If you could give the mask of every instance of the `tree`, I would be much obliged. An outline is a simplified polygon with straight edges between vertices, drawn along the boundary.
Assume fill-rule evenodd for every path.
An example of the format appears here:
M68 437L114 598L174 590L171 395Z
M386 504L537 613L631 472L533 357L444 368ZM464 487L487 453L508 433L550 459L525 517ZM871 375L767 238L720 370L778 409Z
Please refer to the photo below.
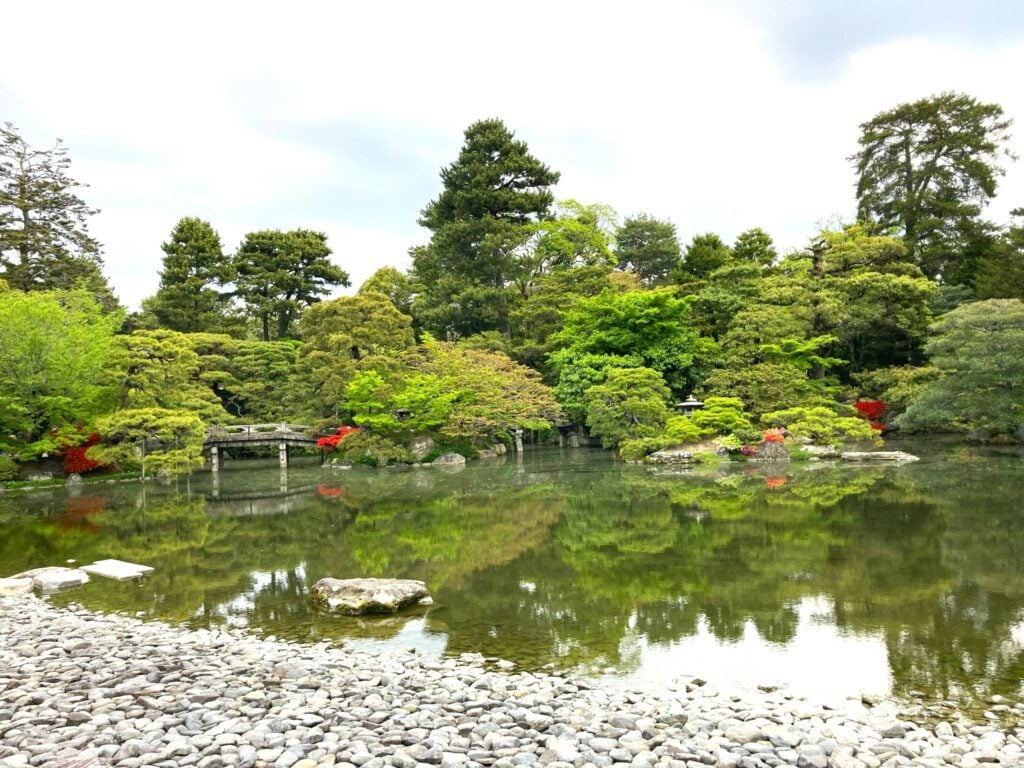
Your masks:
M603 447L615 447L625 440L654 437L663 430L670 415L667 402L671 394L660 373L647 367L632 368L615 368L608 370L604 383L591 386L585 394L587 405L587 423L593 436L601 436Z
M981 262L979 270L975 277L975 288L979 298L1013 298L1024 299L1024 208L1017 208L1010 212L1017 222L1009 226L997 245Z
M768 267L774 264L778 256L774 243L770 235L760 228L752 228L741 233L737 238L732 248L732 256L735 261L756 264L762 267Z
M626 218L615 234L616 246L615 254L618 260L618 269L634 272L644 285L651 286L665 283L674 269L680 264L681 250L675 225L671 221L657 219L645 213Z
M330 251L323 233L300 229L295 231L265 230L247 234L233 260L237 295L241 298L249 315L259 320L263 341L270 341L272 330L276 339L288 338L302 310L317 301L333 287L349 285L349 274L329 261Z
M299 363L302 375L306 377L308 391L316 417L337 416L346 398L347 387L357 371L362 368L379 369L398 364L397 359L415 344L410 317L401 313L384 293L367 292L315 304L304 313L300 325L303 342Z
M519 252L531 234L530 225L546 218L554 198L549 188L558 181L559 175L530 154L526 143L516 138L500 119L486 119L473 124L465 131L465 142L456 161L441 170L443 192L422 210L419 223L433 233L429 245L413 249L413 270L420 292L412 307L423 327L448 339L488 330L509 334L509 300L505 289L523 270ZM482 305L494 308L482 316L475 310Z
M682 262L673 277L675 282L682 283L707 280L714 271L728 264L732 259L732 253L730 248L716 233L707 233L694 236L690 243L686 247Z
M399 311L406 315L411 314L411 305L413 297L413 287L409 276L393 267L382 267L373 273L360 287L358 292L362 294L371 292L380 293L388 297Z
M958 431L980 430L991 433L1014 435L1019 439L1024 439L1020 431L1024 420L1024 330L1024 302L1014 299L992 299L961 306L944 315L934 323L926 351L941 377L928 383L907 410L894 421L901 428Z
M225 314L230 297L214 288L233 281L233 272L230 262L224 256L219 235L209 223L194 217L184 217L176 223L168 241L160 246L164 252L160 286L156 294L143 302L144 311L151 313L160 327L182 332L215 332L224 330Z
M98 429L102 443L89 450L88 457L105 464L116 465L123 469L140 468L143 474L164 471L171 475L187 474L203 466L202 447L205 435L204 423L192 412L154 408L121 410L99 420Z
M684 395L695 388L706 374L709 361L716 348L711 340L700 337L690 325L690 300L677 298L668 288L623 293L607 290L596 296L579 300L565 315L563 328L552 339L563 348L551 354L550 360L559 369L583 355L589 354L639 357L645 366L658 371L675 393Z
M200 360L189 335L167 330L141 331L116 337L117 350L110 367L118 373L120 386L119 407L124 410L159 409L192 412L207 423L223 423L230 419L220 399L203 379Z
M527 279L558 271L564 271L580 267L604 266L610 269L617 261L611 249L614 239L614 223L617 215L610 206L599 204L586 205L571 199L557 203L556 217L543 219L527 227L535 235L530 254L526 258L528 268ZM520 288L525 294L526 280L520 280Z
M107 309L115 308L117 303L101 272L100 244L88 234L88 219L99 211L88 206L74 191L86 186L68 176L71 161L59 138L51 149L33 150L9 122L0 129L0 274L12 288L23 290L68 290L78 288L90 290Z
M995 193L998 177L1004 173L999 161L1013 156L1007 147L1011 122L998 104L983 104L964 94L946 92L884 111L861 125L860 150L849 158L854 163L858 176L857 188L858 214L862 220L874 222L881 231L896 227L903 236L910 254L931 278L946 273L954 255L942 252L951 228L978 215Z
M89 292L83 290L66 292L26 292L9 290L0 293L0 447L29 457L54 448L50 435L52 430L88 422L113 405L116 390L107 373L114 353L114 333L123 321L120 313L105 313Z

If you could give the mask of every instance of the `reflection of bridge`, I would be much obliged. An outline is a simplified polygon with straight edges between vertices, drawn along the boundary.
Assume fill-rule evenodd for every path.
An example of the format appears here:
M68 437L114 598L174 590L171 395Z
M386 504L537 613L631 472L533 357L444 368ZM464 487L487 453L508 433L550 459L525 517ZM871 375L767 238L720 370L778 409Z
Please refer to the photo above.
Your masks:
M213 427L208 431L203 447L209 450L212 471L217 472L223 467L223 449L233 447L278 446L279 463L282 468L288 467L289 450L292 446L305 447L315 447L318 437L308 426L283 423L275 424L234 425Z

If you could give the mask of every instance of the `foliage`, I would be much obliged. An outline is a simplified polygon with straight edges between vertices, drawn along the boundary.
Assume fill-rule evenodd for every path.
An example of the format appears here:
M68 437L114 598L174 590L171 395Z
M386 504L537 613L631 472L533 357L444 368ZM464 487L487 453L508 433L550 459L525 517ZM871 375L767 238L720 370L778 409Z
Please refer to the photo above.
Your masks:
M604 447L616 447L622 440L657 436L663 429L670 415L667 402L671 394L660 373L649 368L637 367L633 368L612 368L608 370L604 383L592 386L585 393L587 405L587 421L591 434L601 437Z
M939 370L931 366L914 367L909 365L879 369L861 374L855 379L863 392L885 402L890 423L893 417L904 411L918 396L928 383L938 378L941 374Z
M895 420L899 427L909 429L933 429L959 431L984 430L1002 434L1017 434L1024 421L1024 393L1019 384L1024 378L1024 302L1014 299L992 299L961 306L938 319L933 326L933 334L926 347L932 363L942 376L928 383L906 411Z
M387 266L377 269L360 287L358 293L379 293L387 296L398 310L404 314L411 314L411 305L414 291L411 280L406 274L393 267Z
M1024 300L1024 208L1018 208L1011 211L1015 223L1008 227L1004 235L980 261L974 282L978 298L1015 298Z
M676 283L685 283L695 281L702 281L708 279L713 272L728 264L732 259L731 249L716 233L708 233L695 235L686 247L681 265L673 276Z
M583 425L586 421L588 404L587 393L592 386L604 383L610 370L617 368L633 368L642 366L642 359L638 356L583 354L562 363L557 385L554 392L556 398L570 423Z
M527 226L527 230L534 235L530 254L527 258L529 272L534 277L552 272L571 270L580 267L613 267L617 260L611 249L614 239L613 229L616 213L610 206L600 204L586 205L571 199L557 203L554 218L545 218Z
M116 308L117 302L101 272L100 244L88 234L88 219L99 211L88 206L74 191L86 187L67 175L71 161L60 139L49 150L32 149L10 122L0 127L0 276L12 288L26 291L86 289L109 311Z
M154 409L189 411L207 423L224 423L230 418L220 399L203 379L200 358L194 348L189 335L167 330L140 331L116 337L116 350L111 366L119 380L119 406L123 409Z
M230 297L214 288L232 282L233 270L223 253L220 236L208 222L194 217L184 217L177 222L168 239L161 247L164 253L159 290L156 294L143 302L144 313L150 314L158 327L181 332L221 332L225 330Z
M877 445L881 445L881 439L866 420L855 416L844 416L837 414L835 410L822 406L809 408L797 407L780 410L762 415L761 422L765 425L784 428L794 437L809 438L818 444L840 445L844 440L861 441L871 441Z
M300 366L311 402L307 404L317 417L331 417L337 419L341 407L347 397L347 388L354 375L361 369L385 369L415 345L410 317L401 313L383 293L368 291L357 295L316 303L304 313L301 323L301 331L304 343L301 350Z
M581 298L594 296L610 288L610 268L606 265L597 265L560 270L535 277L525 288L524 294L511 310L512 347L511 353L518 361L539 370L544 370L547 358L558 346L553 337L562 327L565 315ZM469 338L492 337L498 332L489 331Z
M132 408L116 412L97 420L97 430L101 436L101 443L90 450L86 456L101 463L115 465L123 469L140 468L144 474L153 474L165 470L172 475L186 474L203 466L202 446L205 435L204 426L197 415L186 411L161 408Z
M975 217L995 193L998 177L1004 173L999 164L1003 157L1013 157L1007 148L1010 122L999 105L981 103L964 94L946 92L887 110L861 125L860 150L851 157L858 175L857 194L861 219L875 221L881 230L898 226L912 255L930 277L947 273L952 255L944 246L956 225Z
M633 272L646 287L665 283L674 269L680 264L681 252L675 225L671 221L657 219L645 213L626 218L615 234L616 248L615 253L619 269Z
M690 417L695 425L705 432L722 435L750 429L751 423L748 417L744 414L744 404L741 399L734 397L709 397L705 402L704 407L698 410Z
M318 438L316 445L317 448L329 450L336 450L343 439L354 433L360 431L358 427L353 427L342 424L333 435Z
M665 435L678 443L687 443L696 442L713 433L711 427L702 427L691 417L680 415L669 417L665 426Z
M516 138L500 119L489 119L475 122L466 129L464 144L456 161L441 170L443 191L421 211L420 224L432 232L429 245L412 250L414 279L419 293L412 303L413 315L424 329L444 339L453 339L492 329L506 334L510 331L508 285L523 274L521 250L531 235L531 226L546 218L554 197L549 189L560 176L529 153L526 143Z
M10 457L0 453L0 481L11 481L16 479L18 474L18 464Z
M67 474L83 474L99 468L101 464L87 455L88 450L100 442L100 433L81 434L83 430L77 429L85 441L66 445L61 448L60 452L62 456L64 469Z
M300 229L295 231L265 230L247 233L233 260L236 294L243 303L248 314L259 321L263 340L288 338L294 332L294 326L302 310L318 301L334 287L349 285L348 274L329 260L331 249L327 246L325 233Z
M755 419L767 412L797 405L822 404L825 399L812 386L805 372L793 366L782 363L758 363L740 368L721 368L712 372L705 382L705 389L710 396L739 398L743 401L744 407Z
M339 447L344 458L352 461L357 464L372 466L384 466L394 463L408 463L412 461L412 456L408 450L382 436L361 430L346 437Z
M753 228L740 233L732 247L732 258L735 262L753 264L765 268L774 264L778 256L774 243L770 235L760 228Z
M618 457L625 461L637 461L657 451L676 447L680 442L666 435L623 440L618 447Z
M114 333L121 322L120 313L105 313L88 291L25 293L16 289L0 293L0 447L30 457L53 448L46 436L55 428L90 420L113 404L113 392L107 374L114 351Z
M559 370L584 355L638 356L644 366L658 371L675 393L682 394L695 388L706 375L716 345L711 340L700 337L690 325L690 299L678 299L669 288L621 293L607 290L596 296L579 300L565 315L563 329L552 338L562 348L550 356L552 362Z

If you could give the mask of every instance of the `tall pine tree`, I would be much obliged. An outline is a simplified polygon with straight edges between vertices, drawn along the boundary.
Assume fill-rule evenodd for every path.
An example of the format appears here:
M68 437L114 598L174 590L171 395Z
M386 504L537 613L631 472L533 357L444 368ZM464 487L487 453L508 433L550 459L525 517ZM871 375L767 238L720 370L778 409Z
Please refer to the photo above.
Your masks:
M525 142L518 140L500 119L487 119L474 123L465 131L465 142L456 161L440 171L444 187L438 198L430 202L421 213L420 224L433 233L429 245L413 249L413 269L419 293L412 309L420 325L443 338L456 338L490 330L509 334L509 284L523 267L519 251L531 234L529 225L547 217L554 198L550 189L558 180L560 175L531 155Z

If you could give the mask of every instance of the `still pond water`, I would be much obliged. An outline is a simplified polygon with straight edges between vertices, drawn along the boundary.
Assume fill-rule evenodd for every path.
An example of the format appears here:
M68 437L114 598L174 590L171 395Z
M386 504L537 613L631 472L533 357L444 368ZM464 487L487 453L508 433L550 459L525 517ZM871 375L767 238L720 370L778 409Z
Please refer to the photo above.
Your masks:
M231 464L218 480L206 474L169 486L89 485L76 497L60 490L0 495L0 577L31 567L115 558L152 565L156 571L142 581L116 582L100 579L52 599L199 627L224 624L295 640L345 642L361 647L417 648L425 654L483 653L535 669L550 665L631 686L656 687L688 674L731 685L781 684L800 694L837 697L869 691L972 701L996 693L1019 700L1024 669L1024 459L1019 452L980 453L940 444L905 445L925 460L905 467L840 467L823 463L779 468L732 465L670 471L618 464L604 451L540 449L448 473L435 469L338 471L300 464L283 473L267 464ZM322 577L383 576L423 579L434 594L436 606L395 618L322 617L308 610L306 588Z

